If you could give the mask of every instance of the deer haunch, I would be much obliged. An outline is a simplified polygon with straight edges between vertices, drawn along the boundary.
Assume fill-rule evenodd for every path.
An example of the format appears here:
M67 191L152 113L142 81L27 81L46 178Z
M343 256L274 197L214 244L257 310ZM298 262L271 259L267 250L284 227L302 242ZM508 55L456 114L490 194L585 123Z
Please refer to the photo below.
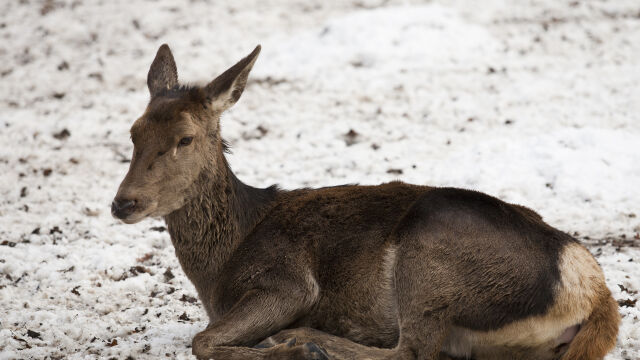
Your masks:
M453 326L444 344L443 351L454 356L467 357L473 355L476 360L501 358L524 359L551 359L558 358L566 352L580 330L580 324L586 323L586 326L602 326L601 335L607 333L608 337L578 338L582 342L575 347L587 349L595 346L586 346L584 341L605 342L596 345L600 348L609 348L613 346L618 322L617 308L612 300L599 267L587 250L575 243L570 243L563 248L560 258L560 269L561 279L555 288L553 305L542 315L529 317L509 324L493 331L479 332ZM606 315L605 321L596 320L597 324L593 324L594 319L589 319L591 315L602 311L604 308ZM571 358L596 358L604 356L605 352L601 351L595 354L586 354L582 357Z
M373 186L346 186L285 191L274 186L262 190L246 185L235 177L225 158L226 145L220 135L220 114L239 100L260 47L205 86L179 86L175 62L167 45L160 47L146 80L152 97L144 113L131 128L134 151L129 171L119 188L112 207L113 215L130 224L151 216L164 216L180 265L195 286L211 323L193 339L192 352L200 358L233 359L444 359L451 357L483 359L601 359L615 344L619 320L617 306L605 284L602 272L592 255L572 237L546 224L536 212L474 191L411 185L397 182Z

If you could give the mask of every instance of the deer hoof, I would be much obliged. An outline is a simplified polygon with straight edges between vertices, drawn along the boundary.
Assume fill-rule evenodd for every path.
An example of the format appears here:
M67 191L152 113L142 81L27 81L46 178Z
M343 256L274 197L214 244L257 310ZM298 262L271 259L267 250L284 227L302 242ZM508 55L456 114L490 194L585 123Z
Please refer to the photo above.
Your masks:
M311 360L329 360L330 358L327 352L323 348L316 344L311 342L307 342L303 346L306 357L306 359Z

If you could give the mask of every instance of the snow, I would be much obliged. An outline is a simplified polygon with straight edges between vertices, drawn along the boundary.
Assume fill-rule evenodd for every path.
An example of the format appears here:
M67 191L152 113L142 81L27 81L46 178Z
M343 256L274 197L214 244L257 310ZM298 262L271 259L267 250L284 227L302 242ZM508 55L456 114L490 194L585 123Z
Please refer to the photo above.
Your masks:
M609 287L618 301L640 300L640 215L637 204L640 200L640 42L640 6L636 0L600 1L382 1L250 1L219 2L195 1L179 6L169 1L23 1L0 4L0 245L0 316L0 358L190 358L190 339L206 325L206 314L192 298L197 294L181 270L161 220L151 219L135 225L124 225L111 218L108 206L127 169L131 148L127 130L147 104L146 73L159 44L167 41L173 50L182 82L207 82L261 43L264 47L242 99L222 120L223 132L234 148L229 160L238 177L257 187L277 183L286 188L347 183L375 184L396 179L412 183L473 188L538 210L549 223L583 240L603 267ZM640 358L640 304L619 307L623 318L617 346L607 360Z

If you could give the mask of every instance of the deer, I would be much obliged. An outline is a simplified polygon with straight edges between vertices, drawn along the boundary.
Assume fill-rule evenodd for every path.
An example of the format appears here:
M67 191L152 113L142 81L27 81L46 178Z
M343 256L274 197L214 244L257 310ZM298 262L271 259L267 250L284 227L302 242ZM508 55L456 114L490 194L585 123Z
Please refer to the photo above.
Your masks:
M161 45L146 76L150 99L144 113L131 125L133 153L128 170L111 205L112 216L130 225L149 217L163 217L180 265L195 288L209 320L207 327L193 337L191 352L199 359L397 359L476 359L587 360L601 359L615 346L620 319L618 306L606 284L602 269L590 252L573 237L545 223L540 215L526 207L505 202L475 190L417 185L395 181L374 186L356 185L284 190L276 186L257 188L244 183L234 175L225 156L228 146L220 135L220 115L238 101L246 87L248 76L260 52L260 46L206 85L179 85L176 62L168 45Z

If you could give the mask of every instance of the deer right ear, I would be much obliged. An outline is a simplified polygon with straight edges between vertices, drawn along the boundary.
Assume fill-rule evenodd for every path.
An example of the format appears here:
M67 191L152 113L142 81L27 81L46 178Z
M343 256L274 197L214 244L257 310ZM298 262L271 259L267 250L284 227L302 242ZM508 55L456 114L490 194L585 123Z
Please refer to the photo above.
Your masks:
M261 49L259 44L251 53L216 78L205 87L205 91L212 106L218 110L223 111L227 109L237 102L243 92L247 82L248 76L259 54Z
M148 73L147 84L152 98L164 91L172 88L178 84L177 68L173 56L169 47L167 44L163 44L158 50L155 58Z

